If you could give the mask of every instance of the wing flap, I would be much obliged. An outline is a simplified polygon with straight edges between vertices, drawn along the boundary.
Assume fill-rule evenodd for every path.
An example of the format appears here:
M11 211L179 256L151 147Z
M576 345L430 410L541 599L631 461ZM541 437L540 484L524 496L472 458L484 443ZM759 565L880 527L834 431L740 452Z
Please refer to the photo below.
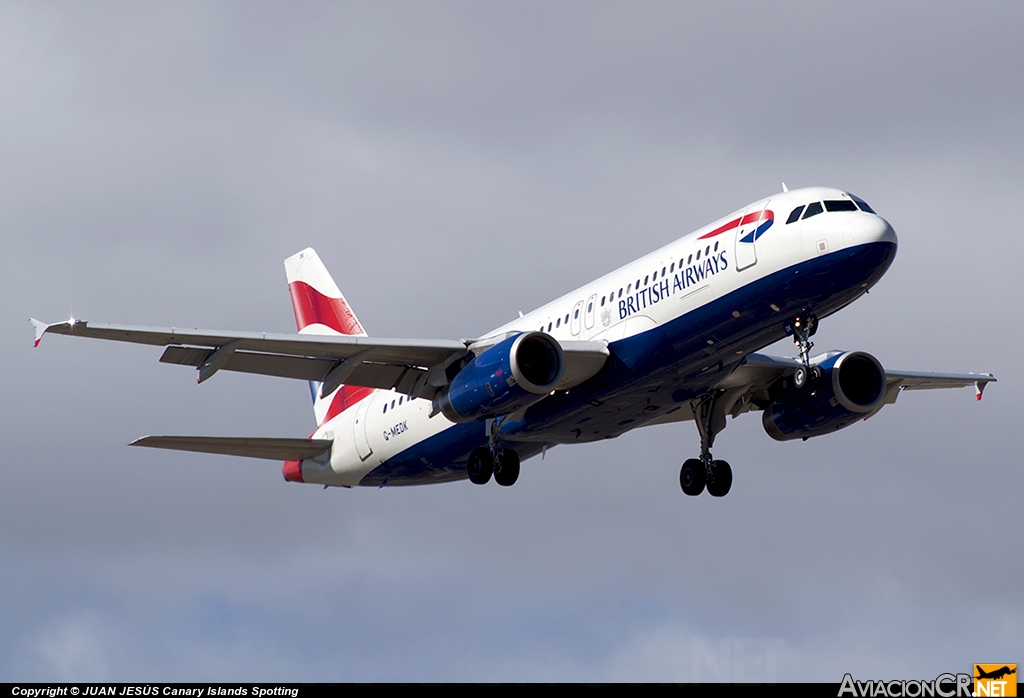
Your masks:
M224 370L305 380L321 381L337 362L329 359L235 351L220 369ZM213 354L214 350L192 347L169 346L159 360L165 363L199 367Z
M135 446L204 453L228 455L284 461L309 459L324 453L330 449L333 441L324 439L223 437L183 436L146 436L131 442L129 446Z

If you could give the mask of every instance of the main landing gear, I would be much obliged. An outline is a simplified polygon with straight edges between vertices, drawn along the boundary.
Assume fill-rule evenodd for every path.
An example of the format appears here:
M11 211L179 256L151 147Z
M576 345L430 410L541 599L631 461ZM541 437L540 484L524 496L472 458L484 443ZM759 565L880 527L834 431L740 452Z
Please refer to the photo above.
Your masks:
M470 453L467 463L467 470L470 481L480 485L485 484L490 480L492 473L497 484L507 487L513 485L517 481L520 471L520 459L518 454L514 449L508 448L501 449L492 454L490 447L482 446L476 448Z
M475 448L469 455L467 463L467 474L472 483L482 485L488 483L493 472L495 482L501 486L508 487L516 483L520 473L520 458L516 450L511 448L500 448L497 439L499 420L492 420L490 426L489 445Z
M701 458L686 460L681 467L680 476L680 485L684 493L690 496L697 496L707 489L708 493L715 497L723 497L731 490L732 474L731 466L725 460L714 460L711 454L714 438L725 427L725 412L721 399L722 391L711 391L690 403L701 438Z
M813 387L818 385L822 382L824 375L820 367L810 365L810 351L813 345L809 338L815 334L818 324L817 318L812 316L794 318L787 329L791 329L794 339L794 343L797 347L802 365L793 374L795 388L802 389L809 385Z

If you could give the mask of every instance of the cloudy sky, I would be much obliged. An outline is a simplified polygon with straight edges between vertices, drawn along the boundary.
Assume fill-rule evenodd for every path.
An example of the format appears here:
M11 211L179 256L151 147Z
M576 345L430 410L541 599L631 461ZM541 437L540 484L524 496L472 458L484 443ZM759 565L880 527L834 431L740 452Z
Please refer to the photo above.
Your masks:
M0 4L0 565L0 680L812 680L926 678L981 662L1024 661L1020 453L1021 237L1013 233L1024 180L1022 6L1018 3L715 4L695 10L682 3L6 3ZM198 387L192 371L158 363L159 349L51 336L33 351L28 317L291 332L294 327L281 261L304 246L317 248L371 335L446 338L474 337L782 186L847 188L868 200L901 236L898 259L872 293L821 325L816 348L866 349L891 368L994 372L999 379L979 405L969 390L906 394L876 417L830 437L778 445L763 432L756 414L739 418L718 437L715 454L732 462L736 484L725 500L681 495L678 464L700 448L693 424L656 427L597 445L558 448L526 464L514 489L456 484L416 488L333 490L285 483L275 462L127 449L124 444L146 433L305 436L313 424L307 387L295 381L224 373Z

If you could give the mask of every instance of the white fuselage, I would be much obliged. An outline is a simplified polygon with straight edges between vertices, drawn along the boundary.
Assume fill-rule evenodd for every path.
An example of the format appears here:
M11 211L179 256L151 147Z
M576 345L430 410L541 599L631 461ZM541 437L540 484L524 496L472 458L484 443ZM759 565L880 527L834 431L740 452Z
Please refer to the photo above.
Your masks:
M543 331L560 341L579 340L602 341L614 348L617 342L666 326L746 286L772 278L780 281L760 290L778 313L779 326L786 321L789 302L784 272L816 258L832 255L837 265L842 264L841 251L865 245L896 242L895 232L883 218L860 210L829 211L787 224L789 215L797 206L827 201L851 201L850 195L836 189L812 188L787 192L753 203L565 295L496 329L491 335L529 331ZM343 486L361 485L368 474L415 446L457 426L439 413L431 417L431 401L409 398L392 391L378 391L322 425L312 436L334 439L334 447L323 461L305 461L302 470L304 481ZM718 330L703 342L710 346L731 341ZM762 347L739 345L735 353L747 353ZM421 458L428 467L442 468L444 464L430 462L429 453ZM734 317L741 318L743 307L730 310ZM639 419L629 429L645 424ZM472 441L482 438L473 430Z

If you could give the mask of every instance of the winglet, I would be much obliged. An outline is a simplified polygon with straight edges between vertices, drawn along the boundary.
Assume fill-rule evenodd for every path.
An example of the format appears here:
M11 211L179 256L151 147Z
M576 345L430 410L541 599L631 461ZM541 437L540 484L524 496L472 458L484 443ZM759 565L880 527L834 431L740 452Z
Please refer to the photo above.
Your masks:
M990 380L980 380L975 382L976 394L976 400L980 401L982 399L983 391ZM988 373L989 379L994 379L994 375Z
M85 326L84 321L73 318L63 322L48 324L40 321L34 318L29 318L34 330L34 346L38 346L43 335L48 332L53 332L59 334L73 334L75 326L81 323Z
M40 321L34 318L30 318L30 321L34 329L34 347L38 347L42 337L44 335L51 325Z

